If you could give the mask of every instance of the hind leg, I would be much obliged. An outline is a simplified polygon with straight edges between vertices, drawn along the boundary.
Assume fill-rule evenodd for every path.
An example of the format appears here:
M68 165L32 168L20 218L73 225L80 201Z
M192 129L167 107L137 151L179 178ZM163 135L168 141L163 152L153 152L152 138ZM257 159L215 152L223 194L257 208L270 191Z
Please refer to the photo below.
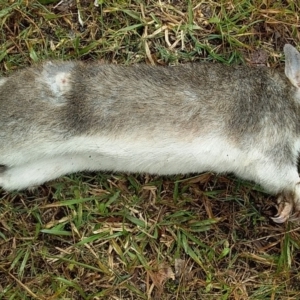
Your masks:
M266 168L258 168L260 173L257 173L257 178L254 180L259 183L267 190L275 194L276 192L278 195L277 201L278 207L278 211L277 215L273 218L274 222L278 223L282 223L288 220L293 212L298 213L300 212L300 178L296 166L292 165L286 165L283 167L275 164L271 161L269 161L265 164Z

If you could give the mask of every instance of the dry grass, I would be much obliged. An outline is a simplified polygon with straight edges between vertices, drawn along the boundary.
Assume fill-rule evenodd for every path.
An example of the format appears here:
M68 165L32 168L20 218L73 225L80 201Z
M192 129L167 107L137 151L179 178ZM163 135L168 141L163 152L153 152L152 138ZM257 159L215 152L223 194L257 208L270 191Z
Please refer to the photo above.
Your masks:
M87 173L74 174L46 184L34 190L20 193L1 193L0 216L0 299L230 299L300 299L300 271L299 230L296 224L275 225L268 217L275 214L274 199L249 182L244 182L232 176L219 176L209 173L192 176L157 177L145 175ZM0 67L3 74L44 59L108 60L114 63L131 64L141 62L152 64L176 64L191 61L209 60L229 63L267 64L273 68L282 65L282 48L285 43L297 44L299 40L299 24L300 7L298 1L252 1L248 0L216 1L153 1L99 0L99 7L95 7L92 0L62 1L61 5L56 0L0 0ZM79 21L79 13L83 26Z

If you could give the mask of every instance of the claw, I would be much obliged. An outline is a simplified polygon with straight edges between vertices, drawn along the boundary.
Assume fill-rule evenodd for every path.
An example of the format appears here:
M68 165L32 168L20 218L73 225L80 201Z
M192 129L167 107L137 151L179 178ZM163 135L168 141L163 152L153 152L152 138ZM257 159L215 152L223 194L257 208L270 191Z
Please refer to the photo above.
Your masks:
M275 217L270 218L276 223L283 223L288 220L292 211L293 207L293 206L291 203L287 202L282 203L282 202L279 204L278 213Z

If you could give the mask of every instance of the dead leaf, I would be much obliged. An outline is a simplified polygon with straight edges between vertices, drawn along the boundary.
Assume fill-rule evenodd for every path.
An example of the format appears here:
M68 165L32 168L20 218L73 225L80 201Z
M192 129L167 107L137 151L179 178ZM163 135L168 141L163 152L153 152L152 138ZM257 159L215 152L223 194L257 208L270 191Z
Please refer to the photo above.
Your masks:
M179 259L175 259L175 274L176 278L180 278L184 272L186 263L185 260Z
M175 280L175 275L172 269L169 265L165 263L162 263L156 266L153 266L152 270L150 270L148 271L148 275L156 288L158 289L157 294L161 294L163 292L163 288L166 281L169 279Z

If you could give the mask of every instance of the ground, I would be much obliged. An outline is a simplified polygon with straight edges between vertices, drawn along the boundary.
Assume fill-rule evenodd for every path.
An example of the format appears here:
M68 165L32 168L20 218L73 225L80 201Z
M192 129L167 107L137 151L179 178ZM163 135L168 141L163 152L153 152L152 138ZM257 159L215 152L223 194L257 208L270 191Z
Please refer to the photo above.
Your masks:
M0 215L0 299L9 299L233 299L237 300L252 299L300 299L300 237L297 223L276 224L269 218L276 213L275 197L266 193L258 186L229 175L208 173L185 176L161 177L138 174L80 173L58 179L31 190L9 193L1 190ZM282 67L284 60L282 52L284 43L299 44L300 1L247 0L217 1L206 0L172 1L145 0L125 1L47 0L0 0L0 70L3 75L8 75L15 70L48 59L74 59L90 61L101 60L121 64L141 63L168 65L208 61L230 64L266 65L272 68Z

